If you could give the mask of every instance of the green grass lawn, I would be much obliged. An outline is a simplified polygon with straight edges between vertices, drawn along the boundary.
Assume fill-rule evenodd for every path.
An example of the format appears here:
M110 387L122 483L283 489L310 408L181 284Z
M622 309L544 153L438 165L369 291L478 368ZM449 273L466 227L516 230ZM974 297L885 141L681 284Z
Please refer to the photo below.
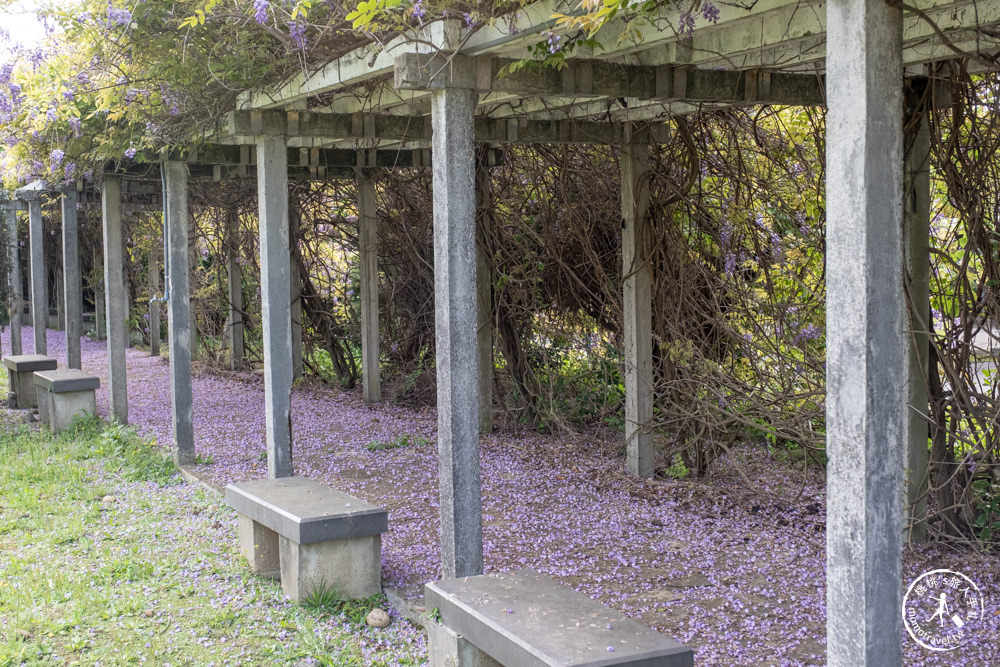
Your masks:
M237 551L236 516L213 492L183 482L170 461L128 429L91 420L56 439L22 420L20 414L0 409L0 664L95 664L219 665L232 664L416 665L427 662L421 630L398 617L383 631L365 626L363 618L372 605L385 604L382 598L346 604L324 595L308 608L285 601L279 583L253 576Z

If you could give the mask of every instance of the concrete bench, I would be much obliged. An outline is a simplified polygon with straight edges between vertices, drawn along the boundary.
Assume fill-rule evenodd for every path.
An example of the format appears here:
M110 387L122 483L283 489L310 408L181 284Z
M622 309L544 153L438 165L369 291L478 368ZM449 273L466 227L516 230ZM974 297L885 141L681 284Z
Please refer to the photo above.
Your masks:
M75 369L61 370L36 371L32 376L36 388L40 422L48 426L54 434L58 434L69 427L75 417L79 415L91 416L96 414L96 390L100 385L100 379Z
M522 570L503 574L476 576L428 583L425 587L425 607L439 611L440 623L427 623L431 667L493 667L500 665L531 667L547 665L574 666L620 665L677 667L693 665L693 650L545 576L530 570Z
M381 534L388 529L388 516L386 510L347 495L319 482L297 476L232 484L226 487L226 501L239 513L239 537L241 551L257 574L274 577L279 574L284 592L291 600L302 601L313 591L330 587L346 598L355 599L368 597L381 591Z
M9 373L10 394L8 402L9 407L20 409L29 409L37 406L37 397L33 377L34 372L54 370L58 367L56 359L43 355L18 355L3 357L2 361Z

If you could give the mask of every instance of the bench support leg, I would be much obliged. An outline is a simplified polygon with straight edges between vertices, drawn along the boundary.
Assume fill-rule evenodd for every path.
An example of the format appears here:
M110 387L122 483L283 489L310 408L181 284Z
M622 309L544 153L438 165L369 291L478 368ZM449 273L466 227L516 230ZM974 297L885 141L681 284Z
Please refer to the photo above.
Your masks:
M37 407L37 395L33 377L33 371L18 372L10 369L9 374L11 390L15 396L15 405L16 409L28 409Z
M293 601L302 601L312 593L326 588L333 590L346 599L356 599L365 598L381 592L381 535L374 535L341 540L334 540L311 544L298 544L283 536L279 536L279 546L282 587L286 595Z
M47 422L52 432L56 435L69 428L74 418L78 415L96 415L96 398L95 391L91 390L55 393L47 392L45 403L48 412L47 416L42 414L42 401L41 390L39 393L40 417L43 422Z
M278 534L262 525L243 515L239 515L238 524L240 551L246 558L253 572L257 575L277 579L280 573L279 558Z
M428 656L431 667L502 667L501 663L497 661L446 626L433 622L427 622L426 627L428 635Z

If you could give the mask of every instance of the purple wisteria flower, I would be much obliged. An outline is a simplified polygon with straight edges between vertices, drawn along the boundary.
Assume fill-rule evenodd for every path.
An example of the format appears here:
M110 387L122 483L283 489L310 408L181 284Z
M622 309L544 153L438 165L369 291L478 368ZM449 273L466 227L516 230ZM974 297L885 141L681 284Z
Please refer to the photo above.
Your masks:
M294 21L290 21L289 24L289 34L298 49L305 50L306 45L305 28L305 24Z
M66 152L62 150L57 148L51 151L50 156L50 161L52 162L53 166L57 166L61 164Z
M263 25L267 21L270 9L270 5L269 0L254 0L254 19L259 25Z
M135 157L136 153L136 149L134 147L130 146L129 148L125 150L124 155L127 159L131 159Z
M703 7L702 14L703 18L713 24L718 23L720 12L718 8L711 2L706 2Z
M689 13L684 13L680 19L680 33L682 34L686 33L689 35L693 34L695 23L694 17Z
M422 4L422 0L416 0L412 6L412 12L414 17L421 20L425 18L426 14L426 11Z

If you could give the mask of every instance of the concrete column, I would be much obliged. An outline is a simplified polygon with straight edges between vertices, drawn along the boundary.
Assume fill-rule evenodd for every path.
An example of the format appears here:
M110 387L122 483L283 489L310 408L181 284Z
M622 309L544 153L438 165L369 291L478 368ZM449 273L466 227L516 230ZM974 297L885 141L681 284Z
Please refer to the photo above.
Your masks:
M6 228L9 262L9 298L11 337L11 355L22 355L21 332L21 315L23 308L23 292L20 259L18 226L16 210L12 206L6 209Z
M94 263L98 270L98 274L102 276L94 290L95 312L95 332L98 340L104 340L106 336L106 325L105 306L106 302L103 276L104 272L103 267L103 257L95 247L94 258Z
M476 270L474 148L473 118L477 100L473 91L460 88L443 88L432 93L435 310L440 504L443 577L447 578L481 574L483 562L480 477Z
M827 43L838 45L827 53L827 332L827 400L826 405L828 514L827 519L827 663L832 666L901 665L901 570L903 477L907 434L906 362L908 345L903 288L902 16L900 6L878 0L834 0L827 5Z
M64 281L62 268L56 268L55 272L55 289L56 293L55 297L56 315L56 330L65 331Z
M228 271L227 282L229 302L229 338L231 354L230 366L232 370L241 370L245 368L244 334L242 280L242 275L239 260L239 246L238 242L239 224L238 210L229 211L227 219L227 255Z
M359 252L359 265L361 308L363 395L365 403L376 403L381 400L378 280L378 267L377 210L375 185L370 171L359 169L357 173L356 184L358 196Z
M907 361L907 388L909 445L906 482L907 494L906 499L907 525L911 525L908 538L914 542L926 541L926 505L928 490L927 470L928 464L928 417L929 409L928 394L930 301L929 290L930 256L929 226L930 220L930 134L927 114L922 113L918 122L912 146L906 157L906 173L907 185L905 201L904 234L907 283L909 350Z
M301 287L298 260L298 242L301 217L301 210L298 200L290 202L289 219L290 281L290 315L291 319L292 363L293 380L302 377L304 372L303 359L303 310L301 298Z
M653 477L654 461L650 426L653 404L651 278L644 232L649 206L648 178L649 164L649 149L642 137L632 136L633 128L626 125L626 142L622 148L620 162L622 223L623 227L622 235L625 398L625 433L627 449L626 469L634 476L649 478Z
M61 191L62 225L62 245L64 273L63 278L63 300L65 304L65 326L67 367L73 369L81 369L82 303L82 292L78 233L77 192L75 187L67 187Z
M161 164L165 176L164 213L167 223L166 247L169 254L168 342L169 350L173 429L173 457L178 466L194 463L195 455L193 428L193 409L191 367L191 327L188 258L189 232L189 217L187 191L188 168L183 161L166 161Z
M40 198L34 198L28 201L29 219L30 267L32 303L31 307L34 338L34 354L47 354L46 331L48 320L48 304L47 275L44 260L44 232L42 223L41 202Z
M126 342L124 270L120 180L118 176L106 175L102 187L103 234L104 238L104 272L106 325L109 373L109 387L111 415L124 425L128 420L128 410L125 355Z
M491 262L486 249L486 239L492 219L492 197L489 164L485 150L477 157L476 166L477 213L476 274L477 304L477 335L479 378L479 426L481 434L493 432L492 394L494 378L492 296Z
M148 321L150 348L150 356L156 357L160 356L160 347L161 339L160 334L161 316L160 287L160 275L159 248L154 243L148 263L149 316Z
M257 138L258 186L263 342L264 352L266 439L269 478L293 476L291 452L291 428L290 399L293 377L293 361L290 299L291 277L288 208L287 148L284 137L262 136Z

